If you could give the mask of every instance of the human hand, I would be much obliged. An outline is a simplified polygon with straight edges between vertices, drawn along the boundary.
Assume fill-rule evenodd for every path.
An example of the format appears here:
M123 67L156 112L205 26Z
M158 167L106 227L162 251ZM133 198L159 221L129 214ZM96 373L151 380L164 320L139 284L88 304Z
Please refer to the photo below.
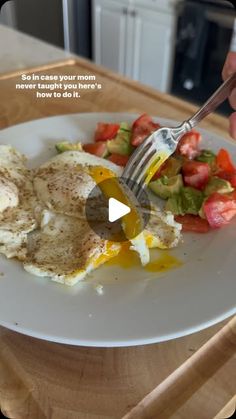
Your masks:
M226 80L232 73L236 72L236 52L232 51L228 53L223 69L222 74L224 80ZM235 140L236 138L236 112L233 112L230 117L229 119L230 125L230 134ZM236 88L234 88L229 98L229 101L233 109L236 110Z

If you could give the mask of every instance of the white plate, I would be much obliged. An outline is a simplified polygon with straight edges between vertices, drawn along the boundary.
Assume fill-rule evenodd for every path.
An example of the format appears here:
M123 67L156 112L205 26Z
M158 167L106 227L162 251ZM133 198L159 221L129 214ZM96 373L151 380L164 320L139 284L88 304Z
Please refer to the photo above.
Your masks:
M228 226L205 235L186 234L184 243L171 252L184 262L182 267L159 274L148 273L141 269L125 269L103 266L96 271L86 280L71 288L26 273L19 262L0 257L0 271L4 273L0 278L0 324L8 328L28 335L53 341L77 345L100 346L129 346L164 341L199 331L228 317L236 312L236 291L235 268L236 242L236 219ZM36 166L55 154L53 145L61 139L91 141L97 121L132 121L137 115L107 114L84 114L53 117L34 121L11 127L0 132L0 144L11 144L25 154L31 159L31 166ZM204 132L204 146L217 150L222 146L227 147L236 162L236 145L210 133ZM95 288L96 284L104 284L104 295L98 295ZM163 124L175 124L174 122L158 119Z

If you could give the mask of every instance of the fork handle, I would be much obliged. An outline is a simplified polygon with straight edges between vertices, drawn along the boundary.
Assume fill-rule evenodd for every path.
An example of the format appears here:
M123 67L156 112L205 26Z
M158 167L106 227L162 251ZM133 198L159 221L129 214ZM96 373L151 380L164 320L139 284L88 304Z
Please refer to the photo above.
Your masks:
M214 93L197 112L186 122L190 124L191 128L191 129L201 122L201 120L216 109L230 94L234 87L236 87L236 73L233 73Z

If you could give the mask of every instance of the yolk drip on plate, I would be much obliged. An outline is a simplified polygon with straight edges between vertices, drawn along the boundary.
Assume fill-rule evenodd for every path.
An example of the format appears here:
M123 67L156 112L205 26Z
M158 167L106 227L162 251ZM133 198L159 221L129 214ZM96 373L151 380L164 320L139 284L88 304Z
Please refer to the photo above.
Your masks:
M122 217L122 223L125 235L128 239L132 239L139 235L143 228L143 222L142 218L139 213L132 201L123 190L120 184L118 179L111 170L103 167L97 166L93 166L89 168L89 173L101 190L104 195L108 198L114 198L126 205L132 210L129 213ZM106 180L109 182L104 182Z
M136 267L140 267L140 261L139 257L136 252L132 251L129 247L129 243L122 243L121 251L113 258L106 262L106 266L117 266L121 267L125 269ZM149 272L162 272L171 269L175 268L180 267L183 263L175 257L166 251L164 251L161 255L152 261L142 268Z
M183 263L175 257L165 251L164 252L160 257L159 257L153 261L149 262L144 268L146 270L150 272L161 272L169 270L175 268L180 267Z
M140 266L140 259L138 255L135 251L130 250L130 245L128 242L124 242L118 255L113 258L106 263L106 265L113 266L119 266L123 268L141 267Z

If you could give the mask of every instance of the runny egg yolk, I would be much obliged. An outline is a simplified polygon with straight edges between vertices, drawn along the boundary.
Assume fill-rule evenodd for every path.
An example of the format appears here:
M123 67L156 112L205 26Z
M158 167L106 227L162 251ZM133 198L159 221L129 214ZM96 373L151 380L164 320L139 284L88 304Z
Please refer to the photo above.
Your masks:
M136 267L140 267L140 260L136 252L132 251L129 247L129 243L123 243L121 250L115 257L106 262L106 265L111 266L117 266L121 267L125 269ZM165 250L161 255L143 267L141 268L149 272L162 272L171 269L179 267L182 265L182 262L172 255L171 255Z
M146 174L147 176L145 180L145 184L148 185L148 184L154 175L160 167L167 159L170 156L166 154L166 153L162 151L163 152L159 152L156 158L149 168Z
M89 169L89 173L99 187L103 194L108 198L114 198L126 205L132 210L129 213L122 217L122 224L125 235L128 239L132 239L136 237L142 231L143 227L143 220L135 206L126 194L119 183L118 179L110 169L98 166L91 166ZM105 180L109 180L109 182L104 182Z
M138 254L134 251L130 250L130 244L127 242L123 242L122 245L121 249L117 256L109 260L106 264L106 265L113 266L118 266L124 268L140 267L140 259Z
M108 261L109 261L109 259L116 257L120 251L120 250L119 246L114 246L112 242L108 242L106 247L106 251L102 254L94 261L94 265L96 268L100 266L102 264Z
M112 197L122 202L130 207L131 209L130 213L126 215L122 218L124 231L127 238L133 238L139 234L142 230L141 225L142 221L138 212L122 189L122 188L114 174L110 169L98 166L93 166L89 168L89 174L100 188L104 195L108 198ZM105 262L106 260L106 265L111 266L119 266L126 269L136 267L140 267L140 259L136 251L130 250L130 242L123 242L121 245L121 250L117 252L108 258L104 255L99 256L98 264ZM149 272L161 272L181 266L182 262L170 254L165 250L158 258L153 260L143 267L142 268ZM153 163L148 175L147 184L167 157L163 152L163 156ZM146 238L147 245L151 246L151 237ZM109 182L103 182L103 181L109 179ZM102 262L100 260L102 257Z

